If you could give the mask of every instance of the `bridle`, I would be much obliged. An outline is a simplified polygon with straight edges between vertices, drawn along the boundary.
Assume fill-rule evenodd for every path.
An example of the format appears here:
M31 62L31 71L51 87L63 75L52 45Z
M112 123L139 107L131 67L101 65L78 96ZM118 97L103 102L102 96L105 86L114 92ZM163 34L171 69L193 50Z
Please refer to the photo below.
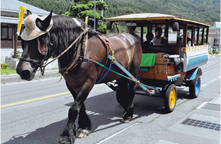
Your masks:
M47 53L43 56L45 57L41 60L32 59L28 58L20 57L20 60L23 61L29 62L35 64L34 68L37 69L39 67L41 71L41 74L44 75L45 67L44 65L43 67L44 62L47 62L48 57L48 53L50 48L48 48L48 51L44 51ZM49 45L52 46L53 46L53 43L51 43L50 33L48 31L47 33L49 37ZM39 41L39 39L37 38L38 43Z
M41 60L37 60L28 58L20 57L20 60L36 64L35 67L35 68L40 67L40 69L43 76L44 74L45 68L46 66L59 58L69 50L83 35L87 33L89 28L85 28L84 30L83 28L83 31L71 45L64 51L52 60L49 62L47 62L47 57L49 49L48 50L46 53L45 57ZM50 32L46 32L49 34L49 43L52 47L53 44L51 43L50 36ZM77 65L78 64L75 64L75 68ZM85 49L84 53L86 51ZM38 41L38 38L37 39Z

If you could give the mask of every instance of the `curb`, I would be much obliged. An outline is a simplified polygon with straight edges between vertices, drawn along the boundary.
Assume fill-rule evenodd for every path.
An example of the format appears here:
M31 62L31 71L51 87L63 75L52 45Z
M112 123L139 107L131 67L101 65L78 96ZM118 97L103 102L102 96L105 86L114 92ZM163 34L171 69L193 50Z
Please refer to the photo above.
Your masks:
M58 77L62 75L58 72L58 68L57 70L46 70L44 76L41 75L40 71L37 71L33 80L45 79L47 78ZM1 84L3 84L15 82L23 82L27 80L22 80L18 74L11 74L9 75L1 75Z

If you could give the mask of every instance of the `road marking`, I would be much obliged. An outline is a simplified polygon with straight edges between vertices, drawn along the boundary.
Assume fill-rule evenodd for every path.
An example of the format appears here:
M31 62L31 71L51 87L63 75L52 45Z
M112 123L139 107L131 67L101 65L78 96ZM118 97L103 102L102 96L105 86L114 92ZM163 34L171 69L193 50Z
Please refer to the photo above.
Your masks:
M97 143L98 144L100 144L108 140L117 135L130 128L136 125L138 125L138 123L137 123L130 125L130 126L125 128L121 130L116 133L115 133L104 139Z
M1 104L1 108L12 106L13 106L17 105L31 102L41 100L50 98L60 96L71 93L68 91L69 92L65 92L52 95L41 97L28 100L18 102L2 105ZM96 85L92 88L103 86L106 84L98 84L100 85Z
M210 63L220 62L221 60L216 60L218 61L213 61L207 62L207 64Z
M210 84L220 78L221 76L219 76L219 77L210 81L205 84L202 85L202 87L204 87Z
M219 77L210 81L205 84L202 85L202 88L210 84L220 78L221 76L219 76ZM197 109L201 109L202 107L208 103L209 102L203 102L202 104L197 107Z
M201 109L202 107L208 103L209 102L203 102L202 104L197 107L197 109Z
M31 81L26 81L24 80L19 82L15 82L2 84L3 86L8 85L6 86L11 85L16 85L20 84L18 85L23 84L31 83L42 82L51 80L58 79L58 82L60 78L56 77L55 78L51 78L41 79L35 79Z

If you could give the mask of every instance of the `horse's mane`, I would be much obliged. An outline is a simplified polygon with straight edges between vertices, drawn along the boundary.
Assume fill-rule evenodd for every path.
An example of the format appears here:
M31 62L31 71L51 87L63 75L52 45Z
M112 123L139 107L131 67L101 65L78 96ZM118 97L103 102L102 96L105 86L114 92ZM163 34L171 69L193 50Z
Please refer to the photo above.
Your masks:
M51 30L50 31L50 37L51 41L53 44L53 51L52 55L55 56L59 54L71 45L74 41L82 32L82 30L75 22L71 17L63 16L54 16L52 17L53 21L53 26ZM96 34L90 27L88 32L89 38L94 35L96 35ZM86 24L83 21L79 19L76 19L81 23L82 27L85 27ZM72 48L68 51L72 53L75 50ZM75 47L74 45L73 47Z

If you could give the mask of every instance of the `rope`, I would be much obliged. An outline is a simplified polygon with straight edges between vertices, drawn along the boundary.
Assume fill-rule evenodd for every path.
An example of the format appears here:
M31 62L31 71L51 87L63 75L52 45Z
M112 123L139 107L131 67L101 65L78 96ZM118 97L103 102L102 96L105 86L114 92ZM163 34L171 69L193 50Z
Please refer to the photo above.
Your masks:
M112 63L110 63L110 65L107 71L100 80L96 82L96 84L100 82L107 74L109 72L112 65Z
M132 81L136 83L139 83L144 86L151 89L156 89L154 87L148 86L144 84L139 82L140 81L136 81L132 79L131 78L117 72L111 69L109 69L110 67L111 66L110 64L109 68L107 68L107 67L102 64L91 59L85 57L85 59L86 59L97 64L98 65L107 69L109 70L107 72L111 71L112 72L120 76Z
M82 36L84 34L87 32L88 28L86 28L78 37L68 48L59 55L49 62L43 65L42 67L46 67L46 66L54 61L59 58L71 48Z

